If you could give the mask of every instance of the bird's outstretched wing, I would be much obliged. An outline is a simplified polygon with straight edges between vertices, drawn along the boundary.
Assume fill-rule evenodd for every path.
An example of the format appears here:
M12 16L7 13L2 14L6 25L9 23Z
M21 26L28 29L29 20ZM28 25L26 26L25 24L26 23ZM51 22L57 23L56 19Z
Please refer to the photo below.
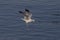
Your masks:
M30 12L30 10L26 9L25 9L24 13L23 11L20 11L18 12L26 17L31 17L32 16Z

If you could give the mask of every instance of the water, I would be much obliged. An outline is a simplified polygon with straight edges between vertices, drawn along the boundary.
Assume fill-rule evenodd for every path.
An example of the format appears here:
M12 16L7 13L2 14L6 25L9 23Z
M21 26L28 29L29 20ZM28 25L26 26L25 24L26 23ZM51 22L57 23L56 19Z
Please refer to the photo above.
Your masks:
M0 40L60 40L60 1L58 0L0 0ZM29 27L27 27L25 23L21 20L22 16L17 12L21 10L24 11L25 8L27 8L32 12L33 16L32 18L36 20L36 22L32 23L29 24Z

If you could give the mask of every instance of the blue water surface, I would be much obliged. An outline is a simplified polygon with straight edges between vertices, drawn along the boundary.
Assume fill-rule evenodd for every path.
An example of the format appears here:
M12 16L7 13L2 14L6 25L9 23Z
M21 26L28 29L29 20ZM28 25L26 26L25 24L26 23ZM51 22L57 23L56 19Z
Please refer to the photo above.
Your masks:
M60 40L60 0L0 0L0 40ZM32 18L35 19L35 22L31 23L29 23L28 28L25 23L25 22L21 20L22 16L22 15L17 12L21 10L22 11L24 11L25 8L29 9L33 15Z

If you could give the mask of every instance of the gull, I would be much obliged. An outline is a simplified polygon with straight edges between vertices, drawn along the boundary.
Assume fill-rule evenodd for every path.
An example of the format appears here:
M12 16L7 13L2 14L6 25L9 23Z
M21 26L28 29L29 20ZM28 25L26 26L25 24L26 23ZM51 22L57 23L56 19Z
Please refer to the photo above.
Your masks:
M23 13L23 11L20 11L18 12L22 14L24 18L20 18L27 24L35 21L36 20L32 19L32 13L29 11L31 10L25 9Z

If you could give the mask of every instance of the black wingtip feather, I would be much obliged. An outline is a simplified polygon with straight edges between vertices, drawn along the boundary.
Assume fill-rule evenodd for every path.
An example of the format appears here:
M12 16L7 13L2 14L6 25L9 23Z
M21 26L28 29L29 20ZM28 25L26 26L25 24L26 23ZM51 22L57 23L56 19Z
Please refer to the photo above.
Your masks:
M28 9L25 9L25 11L30 12Z
M19 11L19 13L24 13L21 11Z

